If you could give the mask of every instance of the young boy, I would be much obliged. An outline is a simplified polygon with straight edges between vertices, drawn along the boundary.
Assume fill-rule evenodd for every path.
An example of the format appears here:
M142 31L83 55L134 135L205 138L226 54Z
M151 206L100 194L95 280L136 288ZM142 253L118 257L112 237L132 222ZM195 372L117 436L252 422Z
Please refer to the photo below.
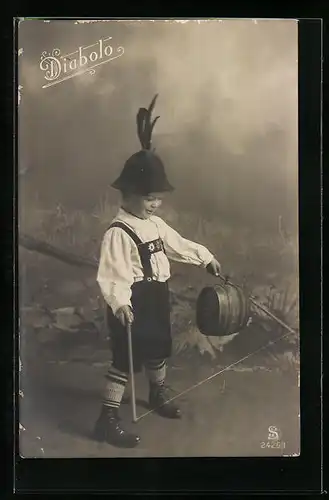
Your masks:
M172 345L168 281L170 277L170 260L191 264L205 268L216 276L220 271L220 265L210 252L203 246L185 239L154 214L161 204L164 194L173 190L166 176L164 167L160 158L151 151L151 135L156 119L151 123L151 114L157 96L155 96L148 110L141 108L137 116L138 134L143 149L128 159L120 176L111 186L122 192L122 202L120 210L105 234L102 245L97 281L108 307L108 322L112 344L113 358L112 365L107 374L107 383L104 394L102 410L95 427L95 438L122 447L135 447L141 438L124 430L119 423L118 411L128 379L129 368L128 351L127 324L131 324L134 368L134 372L140 372L144 365L150 384L149 401L150 407L154 409L161 415L168 418L181 418L180 410L172 403L163 404L167 401L164 384L166 373L166 360L171 354Z

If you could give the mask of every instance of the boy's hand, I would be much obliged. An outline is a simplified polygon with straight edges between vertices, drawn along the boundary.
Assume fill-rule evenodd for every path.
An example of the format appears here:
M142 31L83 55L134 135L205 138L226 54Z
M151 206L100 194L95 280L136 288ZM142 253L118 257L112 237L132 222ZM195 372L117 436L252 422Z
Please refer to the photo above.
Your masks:
M126 327L128 324L132 324L134 320L134 316L131 307L127 305L126 305L119 308L116 313L116 317L118 318L122 325Z
M215 276L219 276L221 272L221 266L217 260L215 259L213 259L207 266L207 268L206 268L209 273Z

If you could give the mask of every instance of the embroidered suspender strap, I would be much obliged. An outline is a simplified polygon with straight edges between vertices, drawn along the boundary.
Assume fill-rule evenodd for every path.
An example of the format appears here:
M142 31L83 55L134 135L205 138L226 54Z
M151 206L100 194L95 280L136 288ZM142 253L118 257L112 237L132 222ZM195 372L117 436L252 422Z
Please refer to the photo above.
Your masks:
M140 257L143 269L145 280L146 278L149 282L152 278L152 268L150 260L150 254L147 250L147 246L143 243L133 230L132 230L125 224L118 221L111 224L110 228L117 227L123 230L129 235L136 245L139 252Z
M161 251L165 252L163 242L160 237L158 239L147 242L143 244L147 249L150 254L156 253Z

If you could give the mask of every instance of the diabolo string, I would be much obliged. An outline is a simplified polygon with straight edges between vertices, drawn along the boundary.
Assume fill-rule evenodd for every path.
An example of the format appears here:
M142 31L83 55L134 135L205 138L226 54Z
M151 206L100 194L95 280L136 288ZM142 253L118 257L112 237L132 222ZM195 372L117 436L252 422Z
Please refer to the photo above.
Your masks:
M268 342L256 350L252 352L241 358L235 362L225 367L203 380L183 391L169 399L161 406L163 406L189 392L207 382L213 379L219 375L240 363L264 349L271 345L272 345L281 340L285 338L291 334L291 332L288 332L274 340ZM140 416L136 418L135 422L139 421L143 418L157 410L159 407L150 410L146 412Z

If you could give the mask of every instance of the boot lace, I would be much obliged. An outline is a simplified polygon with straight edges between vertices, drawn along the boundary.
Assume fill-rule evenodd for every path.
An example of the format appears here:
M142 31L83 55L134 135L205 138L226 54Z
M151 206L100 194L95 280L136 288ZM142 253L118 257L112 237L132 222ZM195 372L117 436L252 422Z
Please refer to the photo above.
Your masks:
M174 396L178 394L178 391L175 390L170 386L166 384L159 385L156 389L158 395L162 400L167 401L174 397Z

